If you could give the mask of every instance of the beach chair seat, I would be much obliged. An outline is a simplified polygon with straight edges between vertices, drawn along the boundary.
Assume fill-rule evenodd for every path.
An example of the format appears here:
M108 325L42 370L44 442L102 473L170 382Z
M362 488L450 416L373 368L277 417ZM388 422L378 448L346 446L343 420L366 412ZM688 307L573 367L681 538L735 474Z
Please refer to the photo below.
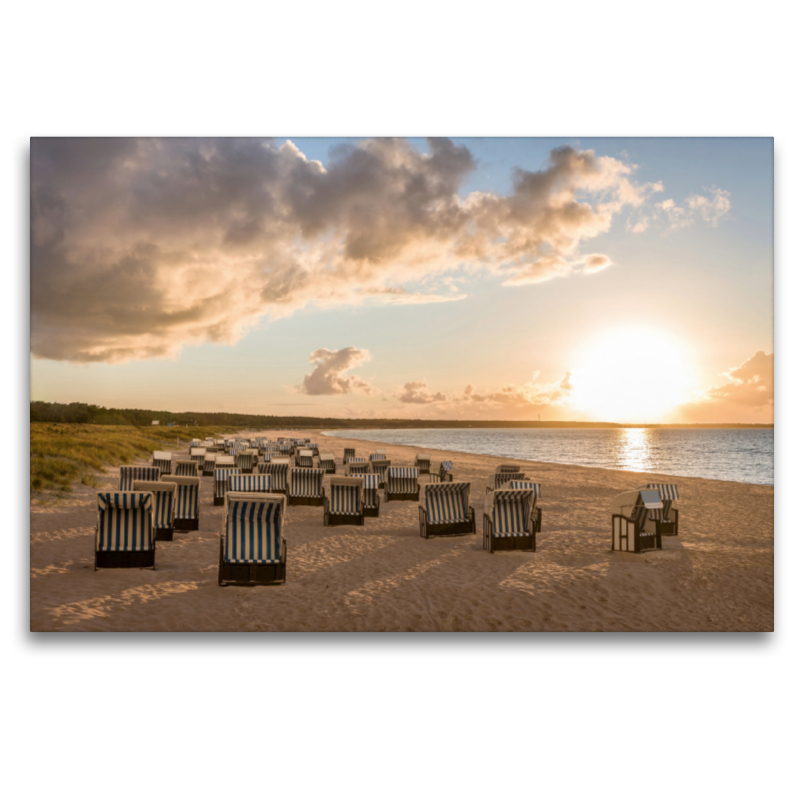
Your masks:
M133 492L152 493L153 499L153 510L152 514L153 536L155 541L173 541L174 515L174 503L176 491L176 484L168 481L134 481Z
M384 502L389 502L394 500L405 501L411 500L418 501L420 492L419 471L417 467L389 467L386 472Z
M486 485L486 493L502 488L512 481L525 481L529 480L527 476L520 472L499 472L499 471L489 476Z
M176 460L175 465L174 475L182 477L199 477L200 475L199 462L194 460Z
M420 453L415 456L415 465L419 470L419 474L430 474L431 460L431 456L428 454Z
M613 499L611 504L612 524L612 550L640 553L649 550L662 549L661 533L655 521L650 519L651 511L662 512L663 504L658 490L650 489L638 489L620 494Z
M391 466L391 461L387 459L383 459L379 460L374 460L369 463L369 470L370 472L379 476L379 484L380 488L385 488L386 474L387 469Z
M226 493L226 499L230 492L259 493L270 493L270 476L266 474L239 474L228 476L228 485Z
M159 469L161 475L167 475L171 474L171 469L172 455L170 452L162 451L153 451L152 467Z
M541 515L536 508L536 495L533 489L521 489L513 490L504 488L490 492L485 501L483 532L483 548L491 553L500 550L536 550L536 534L540 529Z
M261 474L265 474L270 476L270 493L286 494L288 475L290 467L289 463L284 463L273 458L272 461L263 465L259 465L259 470Z
M313 453L310 449L304 448L297 450L295 457L295 465L300 468L305 468L309 469L313 468Z
M353 448L344 448L343 460L343 464L346 465L349 459L356 456L356 450Z
M332 452L324 451L320 453L320 467L324 470L326 474L336 474L336 469L335 458Z
M119 491L124 492L128 492L133 491L133 484L136 480L159 481L161 473L159 468L151 466L120 466L120 472Z
M211 453L207 452L204 459L202 471L202 477L213 477L216 466L216 462L218 457L216 453Z
M380 509L379 480L379 476L374 474L365 474L361 477L364 492L363 497L363 505L365 517L378 517Z
M662 510L654 509L650 510L650 518L661 536L678 536L678 529L679 511L673 504L680 499L678 486L674 484L651 483L642 488L658 491L663 505Z
M346 476L365 475L369 472L369 462L362 458L351 458L347 464L346 469Z
M286 582L287 546L283 535L284 523L285 496L267 493L233 492L228 496L220 544L218 580L219 585L268 585Z
M153 533L153 496L150 492L121 491L97 493L97 506L98 520L95 533L95 570L102 568L155 568L155 539Z
M287 505L305 505L320 506L324 505L323 478L325 470L317 469L291 468L286 493Z
M345 525L364 525L364 509L363 505L364 485L364 478L354 477L331 477L329 485L324 493L324 501L323 522L324 526Z
M442 535L462 535L476 532L474 508L469 505L470 493L470 482L454 482L426 484L423 488L419 502L420 535L424 538Z
M214 480L214 496L213 503L215 506L224 505L226 492L228 487L228 480L230 476L242 474L240 468L230 466L218 467L215 469Z
M174 483L176 487L174 499L174 507L173 530L178 531L199 530L199 501L200 481L199 477L173 475L163 477L161 481Z

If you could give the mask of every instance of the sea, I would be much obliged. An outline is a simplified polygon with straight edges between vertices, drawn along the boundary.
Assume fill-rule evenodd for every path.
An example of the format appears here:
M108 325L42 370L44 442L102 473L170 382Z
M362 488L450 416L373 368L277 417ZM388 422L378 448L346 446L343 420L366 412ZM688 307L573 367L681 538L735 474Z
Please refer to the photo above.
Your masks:
M585 429L574 428L532 429L457 428L453 429L410 429L340 430L325 432L330 436L517 459L722 480L774 486L774 429L722 429L639 428Z

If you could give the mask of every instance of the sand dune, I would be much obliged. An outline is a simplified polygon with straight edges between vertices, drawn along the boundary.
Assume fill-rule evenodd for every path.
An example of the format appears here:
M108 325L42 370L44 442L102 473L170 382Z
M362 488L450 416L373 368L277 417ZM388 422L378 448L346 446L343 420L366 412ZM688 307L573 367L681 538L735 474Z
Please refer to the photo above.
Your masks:
M288 569L285 587L218 587L217 567L223 508L213 506L212 479L201 480L200 531L175 534L175 541L157 543L156 570L92 570L96 490L77 484L71 499L31 504L31 630L36 631L634 631L768 631L773 629L773 487L522 461L429 450L435 460L453 458L456 479L473 481L471 500L479 522L477 535L426 540L419 537L417 503L382 503L380 518L368 518L364 527L322 527L322 508L300 506L287 508ZM543 483L543 531L537 538L537 553L488 553L482 550L481 527L485 478L500 463L519 463L528 475ZM681 537L664 539L664 551L636 555L610 552L610 499L619 492L659 479L680 484ZM345 446L354 446L361 456L373 451L369 442L324 437L317 431L280 432L265 435L309 435L336 453L338 464ZM383 445L394 464L412 464L417 448ZM100 475L101 488L117 488L119 469Z

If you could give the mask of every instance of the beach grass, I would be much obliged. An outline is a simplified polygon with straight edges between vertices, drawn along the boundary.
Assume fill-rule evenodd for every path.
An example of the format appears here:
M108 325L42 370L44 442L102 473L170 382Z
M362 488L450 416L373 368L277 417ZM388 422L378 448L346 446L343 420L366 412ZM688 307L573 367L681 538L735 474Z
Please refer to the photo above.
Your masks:
M78 481L85 485L97 486L95 474L104 471L106 467L129 463L161 447L175 444L178 439L187 444L193 438L216 436L230 431L208 427L147 427L59 423L30 423L30 493L41 492L69 493L73 482Z

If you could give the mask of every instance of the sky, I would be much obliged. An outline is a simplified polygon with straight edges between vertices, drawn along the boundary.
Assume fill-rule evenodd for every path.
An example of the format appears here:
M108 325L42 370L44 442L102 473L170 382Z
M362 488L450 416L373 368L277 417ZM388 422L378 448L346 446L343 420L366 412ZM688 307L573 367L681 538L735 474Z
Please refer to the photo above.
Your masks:
M279 137L268 139L31 139L31 400L178 411L216 411L305 416L718 423L773 422L773 142L771 138L592 138L314 139Z

